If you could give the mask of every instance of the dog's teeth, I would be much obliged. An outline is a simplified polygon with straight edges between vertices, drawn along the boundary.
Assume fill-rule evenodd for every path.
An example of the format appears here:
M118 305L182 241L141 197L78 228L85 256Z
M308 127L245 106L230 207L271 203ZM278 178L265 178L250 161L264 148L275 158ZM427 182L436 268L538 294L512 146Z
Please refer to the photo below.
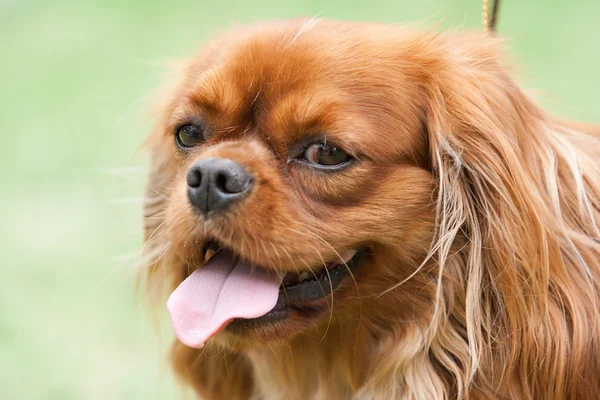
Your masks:
M299 275L299 280L302 281L310 279L312 276L312 274L308 271L302 271Z
M205 254L205 257L204 262L206 263L215 253L216 252L212 249L208 249Z

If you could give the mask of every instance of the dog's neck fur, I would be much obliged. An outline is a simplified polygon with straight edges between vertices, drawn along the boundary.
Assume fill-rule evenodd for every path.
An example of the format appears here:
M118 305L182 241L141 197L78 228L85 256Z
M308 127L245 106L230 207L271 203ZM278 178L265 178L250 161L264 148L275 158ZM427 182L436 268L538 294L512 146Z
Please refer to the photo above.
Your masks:
M419 351L414 344L421 341L423 334L414 331L399 343L390 331L388 340L384 337L377 339L364 328L358 332L354 324L355 333L352 338L348 338L348 326L331 326L326 338L304 336L286 344L277 345L250 352L248 356L255 375L255 385L251 396L256 399L272 400L279 399L314 399L318 400L339 399L406 398L411 393L428 393L430 389L418 387L417 375L425 374L431 376L431 381L438 381L436 386L443 391L443 383L440 378L440 371L436 371L428 355ZM398 357L405 357L406 362L402 367L397 364ZM429 394L434 397L442 392Z
M337 327L330 327L330 331L326 337L317 337L303 336L288 343L279 344L249 352L248 357L252 366L255 376L254 398L261 399L323 399L350 398L352 393L360 387L366 371L368 367L356 353L365 350L359 340L355 340L356 346L346 337L339 337L343 332Z

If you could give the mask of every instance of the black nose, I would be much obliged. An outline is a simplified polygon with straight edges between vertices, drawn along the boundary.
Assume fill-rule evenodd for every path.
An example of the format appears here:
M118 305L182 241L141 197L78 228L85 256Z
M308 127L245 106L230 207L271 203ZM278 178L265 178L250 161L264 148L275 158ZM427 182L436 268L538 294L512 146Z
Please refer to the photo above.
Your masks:
M209 158L197 162L190 169L187 176L188 192L188 196L191 203L200 211L205 214L225 208L229 205L242 198L245 194L249 193L253 182L253 178L243 166L236 162L230 159L220 158Z

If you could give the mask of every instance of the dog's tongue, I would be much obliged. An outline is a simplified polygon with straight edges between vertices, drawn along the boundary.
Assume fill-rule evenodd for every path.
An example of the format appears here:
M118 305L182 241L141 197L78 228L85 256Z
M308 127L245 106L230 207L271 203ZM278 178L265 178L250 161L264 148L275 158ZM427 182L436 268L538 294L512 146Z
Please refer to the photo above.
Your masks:
M190 347L201 348L206 340L215 334L234 318L242 318L249 319L263 316L274 308L277 302L281 280L275 273L259 268L251 268L251 265L240 260L227 250L220 250L206 263L190 275L171 295L167 303L167 307L171 315L174 330L177 337L180 341Z

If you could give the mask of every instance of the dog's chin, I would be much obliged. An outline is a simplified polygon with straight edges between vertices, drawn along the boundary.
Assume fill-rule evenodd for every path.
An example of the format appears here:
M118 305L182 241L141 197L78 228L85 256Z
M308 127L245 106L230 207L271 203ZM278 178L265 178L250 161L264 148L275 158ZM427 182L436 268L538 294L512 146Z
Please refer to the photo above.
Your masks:
M323 266L314 266L309 269L287 273L283 279L275 307L264 315L253 319L236 318L228 322L226 326L209 340L214 344L236 350L256 348L268 345L271 342L289 341L302 332L317 328L321 324L330 324L337 316L335 311L343 307L351 298L357 295L357 277L367 266L371 257L370 249L365 246L356 246L355 249L339 254L339 262L329 261ZM212 243L207 246L209 255L217 246ZM335 299L336 308L332 308L332 300Z

